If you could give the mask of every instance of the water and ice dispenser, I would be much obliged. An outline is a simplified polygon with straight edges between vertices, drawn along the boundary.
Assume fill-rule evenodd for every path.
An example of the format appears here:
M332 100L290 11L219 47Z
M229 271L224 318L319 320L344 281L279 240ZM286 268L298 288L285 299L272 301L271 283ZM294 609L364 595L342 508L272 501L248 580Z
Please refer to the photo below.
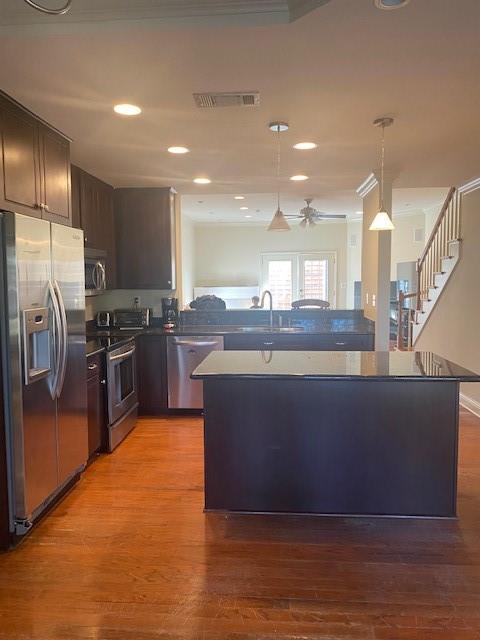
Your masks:
M48 377L51 373L50 319L48 307L23 310L24 359L24 367L25 385L29 385L41 379Z

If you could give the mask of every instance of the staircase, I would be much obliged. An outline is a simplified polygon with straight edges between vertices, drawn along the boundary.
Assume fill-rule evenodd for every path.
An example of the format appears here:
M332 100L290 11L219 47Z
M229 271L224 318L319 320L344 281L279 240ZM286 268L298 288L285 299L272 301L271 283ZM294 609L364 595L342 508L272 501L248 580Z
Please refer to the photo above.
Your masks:
M461 196L457 189L452 187L449 192L423 252L417 262L417 280L416 309L413 315L411 333L413 346L419 337L456 266L460 258L461 237L460 232L460 218Z

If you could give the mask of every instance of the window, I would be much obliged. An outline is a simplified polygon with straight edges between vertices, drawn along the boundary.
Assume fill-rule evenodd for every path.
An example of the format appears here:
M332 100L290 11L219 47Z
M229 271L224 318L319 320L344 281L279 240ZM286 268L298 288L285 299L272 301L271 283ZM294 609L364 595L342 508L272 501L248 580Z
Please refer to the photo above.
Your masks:
M267 276L268 284L268 288L271 292L275 308L283 309L287 309L291 307L293 289L292 286L292 262L289 260L268 260L268 272Z
M335 252L323 252L321 253L298 253L262 254L262 289L269 289L272 293L274 309L289 309L293 300L314 298L328 301L333 308L335 304Z

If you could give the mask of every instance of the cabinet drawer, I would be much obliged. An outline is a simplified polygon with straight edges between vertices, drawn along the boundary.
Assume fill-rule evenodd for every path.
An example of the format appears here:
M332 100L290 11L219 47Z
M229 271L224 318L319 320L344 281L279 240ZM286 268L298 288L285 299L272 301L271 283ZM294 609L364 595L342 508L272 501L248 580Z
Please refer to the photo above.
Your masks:
M318 350L327 351L358 351L373 350L373 335L363 334L297 334L293 335L279 334L256 334L252 335L234 334L226 334L225 339L225 350L297 350L314 351Z

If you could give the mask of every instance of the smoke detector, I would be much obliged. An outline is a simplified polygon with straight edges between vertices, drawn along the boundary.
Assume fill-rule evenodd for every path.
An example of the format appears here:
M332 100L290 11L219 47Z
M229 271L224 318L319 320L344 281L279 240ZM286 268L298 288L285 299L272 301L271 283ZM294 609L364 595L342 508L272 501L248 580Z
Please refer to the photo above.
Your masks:
M374 3L377 8L385 10L393 10L401 8L407 5L411 0L374 0Z
M195 103L198 108L236 107L252 107L260 105L260 95L258 91L239 91L237 92L217 92L195 93L193 95Z

